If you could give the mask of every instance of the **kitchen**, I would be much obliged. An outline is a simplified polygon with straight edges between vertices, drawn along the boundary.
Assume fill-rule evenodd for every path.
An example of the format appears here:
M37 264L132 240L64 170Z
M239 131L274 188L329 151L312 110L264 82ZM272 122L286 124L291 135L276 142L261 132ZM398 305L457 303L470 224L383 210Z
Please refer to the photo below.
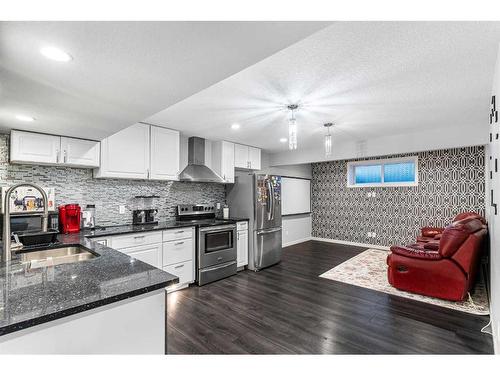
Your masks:
M99 142L61 136L13 130L9 136L2 136L1 160L8 185L19 183L33 183L41 185L47 195L48 234L60 232L59 241L53 235L43 237L44 197L32 187L18 187L6 194L6 188L2 189L5 203L10 201L9 215L1 215L5 221L9 217L14 236L9 247L19 254L28 254L33 250L58 248L67 243L68 238L83 240L87 247L103 245L175 276L176 280L169 279L168 293L195 284L199 286L233 275L246 268L257 270L279 262L281 254L281 177L254 173L261 169L261 149L225 141L210 141L197 137L184 137L177 131L140 122ZM18 337L13 349L9 345L9 333L16 332L15 326L30 327L35 319L25 322L7 314L3 324L2 351L15 352L16 346L25 352L27 347ZM20 260L27 272L53 268L64 261L49 253L32 258L26 257ZM262 212L254 220L253 185L258 193L256 199ZM85 347L63 346L57 349L81 354ZM226 202L227 186L242 187L230 190L231 203ZM33 173L31 180L26 178L27 173ZM31 334L26 338L35 343ZM125 353L135 350L125 347ZM5 302L4 312L10 307ZM140 353L148 347L142 345ZM84 259L82 263L95 261ZM157 348L152 352L162 352Z

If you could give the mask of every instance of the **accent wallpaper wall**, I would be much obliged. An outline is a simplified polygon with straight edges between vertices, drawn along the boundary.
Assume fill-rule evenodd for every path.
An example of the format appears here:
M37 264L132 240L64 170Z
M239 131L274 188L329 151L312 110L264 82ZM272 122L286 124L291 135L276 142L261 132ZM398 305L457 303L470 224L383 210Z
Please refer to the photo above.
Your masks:
M133 198L137 195L157 195L161 197L153 199L153 206L159 209L159 221L175 217L175 208L176 204L203 203L225 203L225 186L221 184L165 181L127 180L115 179L93 179L92 170L76 168L9 164L9 135L0 135L0 186L10 186L19 182L33 182L45 187L54 187L56 194L56 205L71 203L79 203L83 208L87 204L96 204L96 220L98 225L130 224L132 220L132 210L142 202ZM119 205L126 205L125 214L119 214Z
M483 215L485 211L485 152L483 146L470 147L386 156L391 157L418 155L418 187L381 187L347 188L347 160L316 163L312 163L312 236L316 237L387 246L394 244L406 244L412 242L422 226L430 225L443 226L448 224L455 215L463 211L476 211ZM366 232L376 232L376 237L368 237ZM368 197L367 192L376 192L375 197ZM368 158L378 159L387 157Z

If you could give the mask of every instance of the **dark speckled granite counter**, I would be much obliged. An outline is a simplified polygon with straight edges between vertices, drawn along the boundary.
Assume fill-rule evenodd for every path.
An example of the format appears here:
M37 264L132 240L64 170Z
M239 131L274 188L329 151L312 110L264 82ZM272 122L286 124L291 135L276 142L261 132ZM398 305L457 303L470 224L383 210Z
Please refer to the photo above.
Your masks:
M84 234L85 237L90 238L113 235L153 231L196 226L192 223L187 221L185 222L181 222L173 220L169 220L171 221L161 222L157 224L133 225L122 225L112 226L101 228L94 230L85 231Z
M91 309L163 288L178 282L177 277L110 248L93 242L84 237L85 233L70 235L63 235L59 238L62 244L81 244L99 256L93 259L80 262L33 269L29 269L20 263L17 255L9 264L0 263L0 336ZM118 234L109 232L105 234Z
M133 225L125 225L111 226L90 231L86 231L84 234L85 237L90 238L133 233L163 230L179 228L186 227L197 227L196 223L188 221L181 222L183 221L169 220L171 221L161 222L157 224ZM226 222L248 221L248 218L240 218L230 217ZM219 218L217 220L223 220L225 219Z

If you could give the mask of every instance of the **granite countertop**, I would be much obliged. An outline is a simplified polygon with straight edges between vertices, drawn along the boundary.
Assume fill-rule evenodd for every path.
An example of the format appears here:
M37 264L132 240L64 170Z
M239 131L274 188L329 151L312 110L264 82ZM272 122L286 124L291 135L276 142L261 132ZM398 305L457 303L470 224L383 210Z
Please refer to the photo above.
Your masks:
M132 233L153 231L179 228L186 227L197 227L196 223L188 221L177 221L172 219L168 221L162 222L155 224L133 225L119 225L100 228L93 230L87 230L83 232L84 237L91 238ZM217 220L226 220L229 222L246 221L250 220L247 218L242 218L230 217L227 219L217 218Z
M59 235L62 244L82 245L99 257L80 262L30 269L19 262L19 255L15 255L10 263L0 263L0 336L91 309L163 288L178 282L177 277L108 247L93 242L85 238L85 232L71 235Z
M168 220L170 221L160 222L156 224L132 225L121 225L111 226L100 228L93 230L85 230L83 233L84 236L88 238L102 237L103 236L124 234L142 232L143 232L172 229L186 227L192 227L196 225L191 222L181 222L174 220Z

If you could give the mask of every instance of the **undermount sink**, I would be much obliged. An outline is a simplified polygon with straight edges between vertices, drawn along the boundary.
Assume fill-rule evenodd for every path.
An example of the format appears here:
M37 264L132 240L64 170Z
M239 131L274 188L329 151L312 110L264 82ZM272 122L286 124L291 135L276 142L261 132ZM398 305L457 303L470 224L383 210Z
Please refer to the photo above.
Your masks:
M100 255L95 254L88 249L80 245L71 245L73 246L68 246L24 252L19 252L20 262L23 264L28 264L30 268L37 268L69 263L74 263L89 260L97 257Z

